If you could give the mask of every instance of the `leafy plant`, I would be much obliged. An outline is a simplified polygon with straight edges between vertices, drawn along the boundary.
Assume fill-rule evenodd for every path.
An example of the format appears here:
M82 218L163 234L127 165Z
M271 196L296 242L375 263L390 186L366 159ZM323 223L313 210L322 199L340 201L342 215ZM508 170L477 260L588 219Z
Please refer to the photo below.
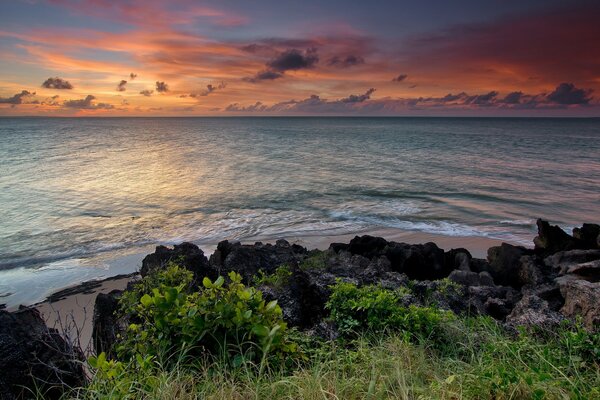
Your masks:
M254 283L258 285L267 285L275 287L280 287L285 285L289 283L289 280L292 275L292 272L287 264L278 267L273 274L269 275L265 274L261 269L258 274L254 279Z
M361 331L381 332L386 330L403 332L406 339L416 341L427 339L434 342L443 340L443 325L454 317L452 313L428 307L408 306L402 306L402 300L407 294L406 290L391 290L372 285L358 287L354 284L338 281L332 288L332 293L325 307L330 310L330 315L341 333L345 335L351 335Z
M186 355L209 355L223 357L236 367L246 362L259 362L263 366L267 359L282 361L286 355L298 353L298 347L287 338L287 326L282 319L282 312L276 301L266 302L262 297L262 293L241 283L242 279L240 275L230 271L228 284L222 276L213 282L208 278L204 278L202 291L187 294L185 290L188 276L184 275L184 282L176 286L161 285L142 295L134 311L136 323L131 324L118 350L119 358L126 360L138 355L167 357ZM180 276L177 270L167 270L164 274ZM167 277L157 277L163 283Z

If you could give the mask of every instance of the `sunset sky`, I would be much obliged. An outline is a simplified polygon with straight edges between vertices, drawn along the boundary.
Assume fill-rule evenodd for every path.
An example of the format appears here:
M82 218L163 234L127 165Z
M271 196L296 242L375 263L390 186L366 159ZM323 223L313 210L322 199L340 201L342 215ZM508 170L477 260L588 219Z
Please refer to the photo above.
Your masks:
M600 1L521 0L461 1L436 0L404 1L305 1L84 0L2 0L0 6L0 115L82 116L315 115L600 116Z

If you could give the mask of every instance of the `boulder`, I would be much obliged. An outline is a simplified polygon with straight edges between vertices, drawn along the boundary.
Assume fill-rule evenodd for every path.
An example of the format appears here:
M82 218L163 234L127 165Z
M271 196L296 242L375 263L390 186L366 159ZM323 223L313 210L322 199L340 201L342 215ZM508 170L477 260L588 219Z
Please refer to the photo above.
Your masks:
M582 318L583 322L587 329L596 331L600 331L600 282L591 282L573 275L566 275L556 279L561 293L564 298L564 305L561 310L562 314L572 319Z
M543 263L555 273L561 275L567 274L571 270L578 265L600 260L600 250L573 250L569 251L559 252L545 258Z
M507 315L511 312L514 306L521 298L521 293L517 290L508 286L471 286L467 288L467 298L465 302L469 304L471 309L475 310L477 314L488 315L498 320L504 320Z
M515 306L510 314L506 318L507 325L514 327L523 326L529 328L540 329L538 328L549 329L553 329L558 327L565 318L559 312L552 310L548 302L540 297L533 294L526 294Z
M452 249L444 253L444 260L445 268L449 270L456 270L471 271L471 261L473 258L469 251L463 248L456 249Z
M108 293L99 293L96 298L94 307L93 320L92 340L96 354L100 354L101 352L105 352L109 358L113 358L115 355L113 350L113 346L116 341L118 334L124 329L119 325L116 313L119 307L119 299L123 291L119 290L114 290Z
M448 279L455 282L465 286L493 286L494 282L492 277L489 273L485 272L478 273L470 271L459 270L455 270L449 275Z
M262 285L258 288L263 292L264 298L268 301L277 299L279 305L282 309L284 319L290 326L305 329L313 326L323 319L325 312L325 305L326 299L316 285L312 284L307 273L297 268L295 268L290 277L284 281L276 285Z
M519 265L516 278L518 283L520 286L533 285L540 285L549 280L550 271L537 256L526 255L519 258Z
M556 225L551 225L546 221L539 219L536 222L538 230L538 236L534 237L535 251L539 254L546 256L560 251L564 251L583 248L585 247L581 241L569 235Z
M208 276L212 279L217 279L215 271L210 269L208 260L201 249L196 244L185 242L179 245L175 245L173 249L163 246L157 246L155 252L146 256L143 260L140 273L143 278L151 271L155 269L163 268L171 261L172 261L194 273L195 282L200 282L203 277Z
M385 253L391 264L392 271L406 274L410 279L423 280L432 280L444 278L448 276L452 268L445 268L445 260L444 251L435 244L431 242L423 244L412 245L401 243L390 242L386 248Z
M85 382L85 374L83 368L83 355L80 349L63 339L57 330L48 328L37 310L30 308L24 308L14 312L0 311L0 393L3 399L15 399L35 397L27 389L37 388L42 397L48 399L59 399L67 389L82 386Z
M386 240L380 237L375 237L368 235L361 236L355 236L350 242L347 249L353 254L361 255L367 258L372 258L383 254L383 250L384 250L388 243Z
M214 253L210 258L210 269L217 275L225 275L232 271L239 273L244 278L245 282L251 282L254 276L260 271L266 274L272 274L281 265L296 266L308 253L306 249L300 246L294 245L290 245L286 240L278 240L275 245L258 243L251 245L243 245L238 242L223 241L219 243Z
M483 268L492 275L495 283L499 285L507 285L515 287L519 287L522 286L519 277L519 272L521 265L521 257L530 253L530 251L521 246L516 246L505 243L502 243L501 246L496 246L488 249L488 265L484 265Z
M582 227L573 229L573 237L581 241L584 247L589 249L600 248L600 225L596 224L592 224L584 223Z

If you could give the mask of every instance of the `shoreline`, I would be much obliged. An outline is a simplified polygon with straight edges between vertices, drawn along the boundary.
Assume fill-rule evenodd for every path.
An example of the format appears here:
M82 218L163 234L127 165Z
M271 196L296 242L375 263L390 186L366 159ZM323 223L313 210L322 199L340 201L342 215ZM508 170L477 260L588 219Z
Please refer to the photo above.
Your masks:
M144 246L142 251L118 252L111 254L104 253L96 257L91 257L83 262L83 266L70 266L65 272L81 272L83 279L71 279L71 282L50 289L44 288L44 294L32 295L28 298L21 293L18 295L21 300L5 301L18 294L11 293L0 299L0 308L9 311L14 311L21 306L30 307L35 307L43 303L57 303L57 296L67 297L82 294L88 288L92 291L103 286L104 282L114 280L120 277L136 275L145 256L153 252L155 247L162 243L154 245ZM231 241L239 241L244 244L250 244L260 241L266 243L274 243L279 239L284 239L293 244L297 244L310 249L324 250L333 242L348 241L355 236L366 235L383 237L387 240L412 244L433 242L441 248L447 250L454 248L466 248L475 258L485 258L489 247L496 246L504 242L515 244L504 240L472 236L454 236L388 228L379 228L338 235L316 235L277 237L258 237L245 238L241 240L229 239ZM200 240L190 242L199 246L208 257L216 248L218 243L205 243ZM22 280L35 279L43 279L43 276L35 276L41 269L31 270L31 276ZM50 271L60 275L61 268ZM86 279L85 274L96 274ZM58 275L54 280L61 279ZM115 273L108 276L111 272Z
M108 262L123 268L129 263L135 266L135 271L102 278L89 280L73 284L53 291L43 299L23 306L37 309L41 314L48 327L58 329L63 336L72 340L76 340L82 350L89 351L92 347L92 328L95 299L99 293L108 293L114 290L124 290L129 282L139 277L139 270L143 258L154 251L155 245L147 250L115 258ZM291 244L296 244L311 249L326 250L333 242L348 242L356 236L366 235L384 237L386 240L413 244L431 242L446 250L453 248L466 248L475 258L485 258L489 247L500 245L504 241L482 237L451 236L399 230L384 228L339 235L289 236L285 238ZM252 244L256 242L275 243L276 239L256 237L239 241L244 244ZM207 257L216 250L217 244L200 244L193 242L201 248ZM4 309L11 311L17 310L22 305L12 305Z

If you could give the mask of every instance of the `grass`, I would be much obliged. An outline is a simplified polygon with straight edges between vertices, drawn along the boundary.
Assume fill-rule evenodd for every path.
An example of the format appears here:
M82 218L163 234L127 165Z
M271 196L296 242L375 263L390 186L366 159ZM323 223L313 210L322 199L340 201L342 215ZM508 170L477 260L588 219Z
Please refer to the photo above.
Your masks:
M434 349L425 341L419 344L409 343L401 333L378 334L366 333L349 342L317 342L304 336L304 346L309 361L298 362L295 368L259 371L252 363L233 369L228 363L218 359L190 360L178 362L175 368L167 369L155 362L140 371L134 364L125 367L111 380L97 373L88 387L72 393L72 397L81 399L112 398L193 399L197 398L218 399L497 399L600 399L600 369L596 359L583 357L575 342L569 343L570 332L566 331L545 338L524 334L514 337L506 333L492 320L486 318L460 319L454 329L455 339L452 346Z

